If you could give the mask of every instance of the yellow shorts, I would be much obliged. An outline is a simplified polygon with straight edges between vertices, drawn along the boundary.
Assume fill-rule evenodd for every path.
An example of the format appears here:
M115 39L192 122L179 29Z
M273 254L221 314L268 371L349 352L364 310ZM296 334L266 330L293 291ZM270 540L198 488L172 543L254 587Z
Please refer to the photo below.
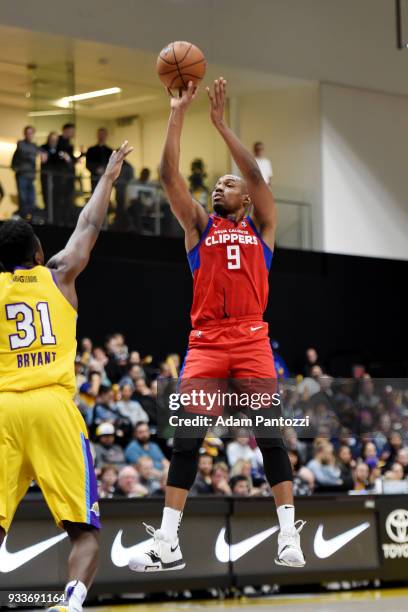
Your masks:
M85 523L100 528L96 480L86 427L84 421L69 392L60 386L55 385L24 392L0 392L0 526L7 532L11 523L18 505L29 487L30 483L34 478L41 489L50 510L58 526L62 527L62 521Z

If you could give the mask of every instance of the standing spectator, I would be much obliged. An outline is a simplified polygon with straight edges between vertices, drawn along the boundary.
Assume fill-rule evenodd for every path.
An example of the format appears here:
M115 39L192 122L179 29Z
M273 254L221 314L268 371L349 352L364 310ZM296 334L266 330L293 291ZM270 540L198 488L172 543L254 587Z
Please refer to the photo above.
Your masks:
M126 466L121 469L118 476L115 494L121 496L128 498L132 498L145 496L149 493L146 488L140 484L138 473L134 467L130 466Z
M213 457L207 453L203 453L199 455L197 473L195 481L192 487L192 494L209 494L212 492L211 481L211 475L213 467Z
M152 458L155 470L160 473L169 463L158 445L150 440L151 435L149 427L146 423L142 422L143 423L137 423L134 429L134 440L129 443L125 450L125 455L127 463L136 464L140 457L146 455Z
M113 498L115 491L115 485L117 481L118 475L118 470L116 466L108 464L102 467L99 480L98 493L99 498Z
M54 219L54 211L57 204L56 199L58 196L58 176L56 176L60 170L62 160L58 152L58 133L54 131L49 133L46 143L41 146L41 150L44 154L41 165L41 180L42 192L45 208L45 215L51 223Z
M267 184L271 186L271 181L273 174L272 164L270 160L264 156L265 151L263 142L258 141L254 143L253 148L254 155L259 168L264 179Z
M144 167L141 171L138 180L138 182L144 184L150 183L150 180L151 172L149 168Z
M115 444L115 429L112 423L102 423L97 427L96 434L98 441L94 446L95 454L95 467L100 468L107 464L118 466L123 466L126 462L123 450L119 445Z
M139 475L139 480L140 484L146 488L149 495L152 495L156 490L160 489L160 480L155 476L153 460L149 456L145 455L145 456L140 457L137 463L137 468Z
M127 229L129 224L128 215L126 211L127 191L128 184L134 179L135 172L133 166L126 160L124 160L119 178L116 183L116 206L115 227L121 229Z
M12 158L11 166L15 173L16 178L19 203L18 215L26 219L31 219L35 211L36 205L35 187L34 186L36 166L36 159L39 149L33 141L35 133L35 128L29 125L24 128L24 138L18 141L17 146Z
M191 174L188 178L189 182L189 188L192 195L193 199L200 203L204 209L208 211L209 190L204 181L207 177L204 161L198 158L192 161L191 166Z
M102 127L97 130L97 144L89 148L86 154L86 166L91 175L91 189L93 193L100 178L103 174L113 151L107 144L108 132L106 128Z
M120 391L121 399L116 404L116 406L122 416L128 417L134 427L139 422L144 422L148 423L149 418L139 402L132 399L134 388L132 384L122 384L120 387Z
M57 147L58 155L60 159L59 172L56 183L56 192L55 223L59 225L66 225L72 223L73 219L74 194L75 188L75 165L79 158L75 158L73 145L71 141L75 135L75 125L72 123L66 123L62 129L62 133L59 137Z

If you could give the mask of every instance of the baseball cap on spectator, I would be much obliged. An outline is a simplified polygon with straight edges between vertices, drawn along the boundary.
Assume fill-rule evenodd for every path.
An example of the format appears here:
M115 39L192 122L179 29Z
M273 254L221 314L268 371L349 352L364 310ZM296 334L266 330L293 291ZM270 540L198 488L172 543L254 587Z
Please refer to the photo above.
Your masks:
M96 429L96 436L110 435L114 435L115 433L115 429L112 423L111 423L105 422L107 423L101 423Z

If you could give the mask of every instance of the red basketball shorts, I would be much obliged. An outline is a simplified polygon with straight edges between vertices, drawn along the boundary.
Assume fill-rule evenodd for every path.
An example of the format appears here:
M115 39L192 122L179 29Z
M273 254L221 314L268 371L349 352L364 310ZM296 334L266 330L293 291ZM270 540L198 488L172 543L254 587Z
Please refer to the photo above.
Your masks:
M268 333L269 329L268 323L261 320L228 320L221 323L217 321L191 331L189 339L189 345L179 379L179 392L188 393L195 389L200 389L208 393L214 393L218 390L225 391L232 385L239 388L241 393L251 394L257 394L265 392L272 394L276 391L276 381L277 377ZM219 414L223 412L223 407L214 407L209 414ZM194 409L186 408L187 412L206 413L206 409Z

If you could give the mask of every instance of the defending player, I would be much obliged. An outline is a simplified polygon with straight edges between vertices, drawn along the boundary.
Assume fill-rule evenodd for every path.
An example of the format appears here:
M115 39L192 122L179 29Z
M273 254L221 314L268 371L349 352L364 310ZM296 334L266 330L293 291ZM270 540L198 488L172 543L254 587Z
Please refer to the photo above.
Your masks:
M273 385L276 375L268 334L268 324L262 320L268 297L268 274L273 252L276 224L276 207L272 193L264 181L255 160L225 123L224 110L226 95L226 80L216 79L212 93L207 87L212 122L226 143L243 177L228 174L218 179L212 194L214 214L208 215L201 206L193 200L179 171L180 142L185 112L196 96L192 82L179 98L171 98L171 111L161 165L161 177L173 211L185 231L185 242L189 263L194 279L194 295L191 316L193 328L181 377L183 381L194 379L260 379ZM191 439L177 435L177 429L168 477L162 523L159 530L148 529L154 537L154 548L130 559L129 567L136 571L155 571L181 569L185 565L178 542L178 529L188 492L196 476L198 454L202 441L201 435ZM280 527L276 564L301 568L305 563L300 546L299 532L305 523L294 520L291 464L280 436L276 438L257 438L262 453L265 472L275 499ZM254 212L249 216L251 205Z
M0 227L0 514L0 545L4 540L18 505L34 478L37 482L58 526L67 531L73 547L68 561L68 582L63 605L51 609L79 612L97 568L99 517L97 486L85 423L72 398L75 391L74 363L76 351L77 298L74 281L86 266L107 213L113 182L118 178L124 159L132 149L125 141L118 151L113 153L92 197L79 216L77 225L64 250L56 255L44 267L44 254L39 240L30 225L22 220L9 220Z

